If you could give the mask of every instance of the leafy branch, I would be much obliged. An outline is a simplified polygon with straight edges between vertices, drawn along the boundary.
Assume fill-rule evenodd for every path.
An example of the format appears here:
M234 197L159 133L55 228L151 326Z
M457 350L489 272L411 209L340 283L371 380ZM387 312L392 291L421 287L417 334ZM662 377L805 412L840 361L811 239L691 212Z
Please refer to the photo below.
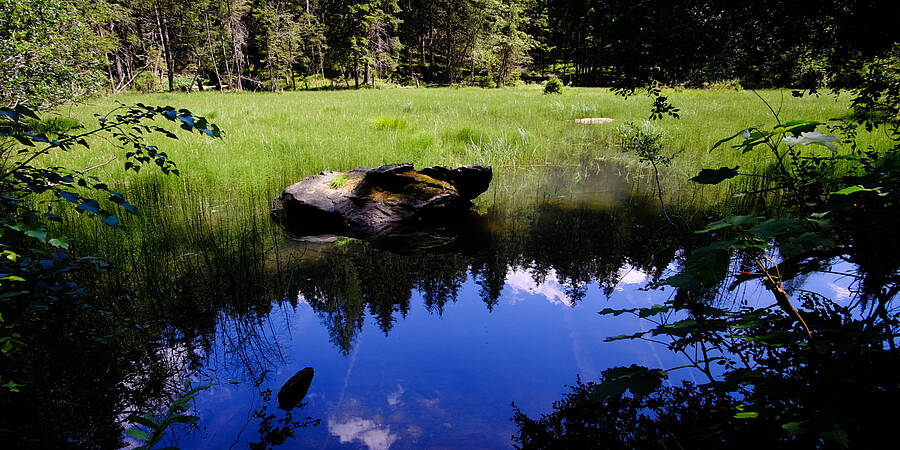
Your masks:
M165 437L167 429L176 424L194 425L200 418L196 416L185 414L189 409L191 401L202 391L211 388L211 383L191 388L190 380L184 380L185 393L170 405L165 416L157 417L150 413L133 413L128 416L127 421L144 427L133 428L125 431L125 434L144 443L136 448L136 450L151 450ZM166 449L174 449L174 447L166 447Z

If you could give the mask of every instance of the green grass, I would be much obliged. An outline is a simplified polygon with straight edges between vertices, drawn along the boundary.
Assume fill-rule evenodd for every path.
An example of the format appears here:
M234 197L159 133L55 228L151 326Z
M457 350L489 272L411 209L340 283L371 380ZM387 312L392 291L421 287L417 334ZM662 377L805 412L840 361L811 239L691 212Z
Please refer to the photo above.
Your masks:
M140 297L161 299L176 298L175 288L156 279L158 267L175 267L188 283L195 286L198 268L204 266L213 280L219 267L246 267L248 281L269 275L254 272L290 264L290 241L268 217L273 198L288 185L323 170L347 170L355 167L407 162L423 167L431 165L490 164L496 172L490 190L478 198L481 211L513 211L546 201L580 199L601 207L615 205L634 194L653 199L656 186L651 172L619 147L616 128L626 121L642 122L649 113L649 100L644 97L620 98L603 89L566 88L562 95L546 96L538 85L513 89L398 89L272 93L217 93L125 95L59 111L89 123L116 107L115 101L187 108L214 121L225 133L222 140L179 132L177 141L157 135L147 137L178 164L182 176L163 176L150 166L138 174L124 174L122 162L105 165L91 172L120 192L139 210L137 215L121 213L119 232L64 208L57 211L64 219L61 232L70 237L77 254L97 255L118 269L105 272L103 283L114 298L117 287L140 283ZM665 92L681 110L681 120L667 119L656 123L667 149L683 149L672 165L660 173L669 211L687 219L692 211L702 215L709 212L708 206L730 197L727 188L700 186L686 181L701 168L740 165L744 171L763 164L768 158L749 159L725 148L707 151L716 141L748 126L774 122L763 103L750 92L723 90ZM782 109L782 117L824 120L846 114L847 99L819 98L793 99L788 91L766 91L761 94ZM90 150L49 155L43 163L77 169L94 166L124 152L108 142L95 139ZM612 124L576 125L574 118L611 117ZM863 145L881 136L877 134L863 138Z
M246 198L260 198L251 214L265 214L270 200L287 185L323 170L346 170L359 166L372 167L389 163L412 162L418 167L433 165L485 164L495 166L495 184L503 187L507 174L523 168L548 165L586 167L607 161L630 168L631 175L646 183L648 173L639 168L634 156L620 151L615 129L624 122L646 120L650 101L642 95L624 99L604 89L572 88L557 96L545 96L539 86L506 89L454 88L424 89L394 89L265 93L130 94L65 109L60 112L91 123L93 114L111 111L118 101L127 104L172 105L208 117L225 131L222 141L180 132L178 141L155 135L149 138L178 163L181 177L163 177L150 168L135 176L124 174L121 164L110 164L92 172L128 195L149 184L179 204L172 207L194 215L199 208L219 215L231 211L246 214ZM746 170L767 160L721 148L712 153L707 150L718 140L748 126L775 123L765 105L752 92L727 90L686 90L665 92L680 110L681 120L668 119L658 122L667 149L683 149L672 165L660 173L668 195L673 195L701 168L739 165ZM788 91L764 91L760 94L781 111L781 117L825 120L847 114L847 97L793 98ZM104 141L95 142L90 150L53 155L45 163L79 169L105 162L112 155L122 153ZM574 118L607 117L615 119L613 123L589 125L574 124ZM722 197L721 190L706 188L703 195ZM684 194L695 201L697 193L692 189ZM864 137L863 145L878 137ZM519 191L506 185L505 190Z
M407 125L406 121L396 118L390 118L384 117L375 120L376 127L380 129L399 130L405 129Z
M331 179L330 184L329 182L330 187L336 189L342 187L346 184L348 178L346 174L341 174L343 175L338 175Z

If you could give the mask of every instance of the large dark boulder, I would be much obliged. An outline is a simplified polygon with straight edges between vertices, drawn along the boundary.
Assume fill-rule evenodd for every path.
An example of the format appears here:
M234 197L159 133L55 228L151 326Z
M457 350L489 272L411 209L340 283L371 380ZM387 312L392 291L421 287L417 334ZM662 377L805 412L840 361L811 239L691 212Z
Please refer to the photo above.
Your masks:
M416 171L412 164L393 164L372 169L357 168L347 172L326 171L289 186L274 200L272 217L295 235L310 235L333 234L354 237L369 237L387 234L408 232L420 225L452 221L469 214L473 199L488 189L492 176L491 167L465 166L453 169L441 165Z

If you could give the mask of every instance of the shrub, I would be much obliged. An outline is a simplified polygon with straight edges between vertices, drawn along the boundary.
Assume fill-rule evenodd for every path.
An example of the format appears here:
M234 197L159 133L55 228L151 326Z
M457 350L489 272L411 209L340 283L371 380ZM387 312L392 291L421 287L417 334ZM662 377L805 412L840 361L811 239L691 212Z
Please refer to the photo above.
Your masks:
M143 93L157 92L160 87L160 81L153 72L145 71L138 75L134 80L133 85L136 90Z
M558 78L554 77L548 80L544 88L544 94L562 94L563 84Z
M733 90L738 91L743 89L739 79L725 79L721 80L718 80L711 83L704 83L707 88L713 90Z

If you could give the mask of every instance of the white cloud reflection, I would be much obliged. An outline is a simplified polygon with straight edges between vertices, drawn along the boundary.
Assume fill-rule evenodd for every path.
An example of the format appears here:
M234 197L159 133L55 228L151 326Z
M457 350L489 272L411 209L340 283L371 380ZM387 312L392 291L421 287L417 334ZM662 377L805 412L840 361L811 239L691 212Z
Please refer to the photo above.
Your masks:
M401 403L401 397L405 391L403 387L399 383L397 386L397 390L387 395L387 401L390 406L395 406Z
M852 292L847 288L840 286L833 282L828 282L827 285L830 289L836 299L840 301L849 299L852 295Z
M647 280L648 276L647 274L629 265L626 265L618 270L619 281L616 287L616 291L624 291L625 289L624 285L642 284Z
M524 292L530 295L539 295L544 297L551 303L572 306L573 302L565 293L564 288L558 281L555 270L550 269L541 284L535 283L534 270L519 267L517 268L510 268L506 276L506 285L513 290L513 297ZM513 302L519 301L515 298Z
M328 431L333 435L339 438L340 443L350 443L355 441L363 444L370 450L387 450L400 437L390 432L390 427L386 425L380 425L372 420L359 417L351 417L345 421L339 422L333 418L328 419Z
M540 284L535 281L535 274L534 269L519 267L509 269L506 276L506 284L512 291L513 296L512 303L523 300L515 296L523 294L544 296L550 303L572 306L573 302L565 292L565 287L560 283L556 271L550 268ZM615 289L619 291L624 291L627 285L636 285L645 283L649 275L627 264L619 270L618 275L619 280Z

